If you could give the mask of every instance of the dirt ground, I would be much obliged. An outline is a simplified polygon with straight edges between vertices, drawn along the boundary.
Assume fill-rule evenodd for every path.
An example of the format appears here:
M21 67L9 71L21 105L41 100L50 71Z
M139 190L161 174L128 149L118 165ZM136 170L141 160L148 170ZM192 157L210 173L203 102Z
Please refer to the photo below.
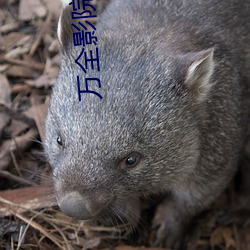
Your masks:
M51 174L50 168L46 162L42 145L44 137L44 121L52 87L59 71L60 61L59 45L56 35L57 23L60 13L61 5L59 0L0 0L0 249L114 249L121 250L144 249L143 247L153 250L156 229L152 229L151 221L154 211L154 207L146 211L142 215L140 226L134 234L126 234L126 225L115 228L98 225L86 225L82 222L74 220L62 214L58 208L53 193ZM248 222L249 214L247 210L236 209L241 200L235 189L235 180L231 185L211 208L196 218L186 238L186 249L193 250L215 250L219 249L232 250L250 250L250 227Z

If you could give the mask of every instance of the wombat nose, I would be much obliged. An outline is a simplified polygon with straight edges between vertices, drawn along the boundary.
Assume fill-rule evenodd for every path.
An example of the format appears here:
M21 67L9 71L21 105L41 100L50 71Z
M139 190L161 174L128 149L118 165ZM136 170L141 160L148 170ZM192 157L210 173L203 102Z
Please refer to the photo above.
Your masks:
M89 219L94 216L88 208L88 202L77 192L71 192L62 197L58 202L58 204L63 213L64 213L69 216L74 218L84 220Z

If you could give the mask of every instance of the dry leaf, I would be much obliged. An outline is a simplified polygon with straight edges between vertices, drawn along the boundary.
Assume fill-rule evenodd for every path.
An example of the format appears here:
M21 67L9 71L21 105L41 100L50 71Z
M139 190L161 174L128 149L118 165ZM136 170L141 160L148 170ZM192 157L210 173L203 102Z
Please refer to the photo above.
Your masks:
M34 140L38 135L38 134L37 130L32 128L26 134L16 137L13 139L4 141L4 142L0 148L0 170L2 170L7 169L7 168L11 162L12 158L11 155L11 151L12 153L17 151L20 154L29 148L32 144Z
M229 227L225 228L224 229L222 232L224 240L226 247L226 249L230 249L231 247L235 247L235 240L234 240L232 228L227 228Z
M123 246L117 246L119 247L115 247L114 250L171 250L167 248L154 248L154 247L152 248L148 247L150 248L143 247L139 247ZM109 249L104 249L107 250Z
M47 111L48 107L44 104L35 104L33 103L32 107L30 111L31 111L32 117L34 117L35 122L39 132L42 143L44 140L45 124L45 120L47 113Z
M235 246L235 241L233 237L233 232L231 228L227 227L217 227L213 232L210 239L210 243L212 247L212 249L215 249L216 246L225 245L226 249L230 249Z
M50 207L56 204L53 204L53 199L51 199L51 193L52 187L50 186L36 186L34 187L22 188L6 191L4 191L0 192L0 217L11 215L12 211L9 208L9 206L13 206L12 207L15 211L19 213L26 210L31 209L40 209L46 207Z
M215 246L218 246L223 243L223 227L219 227L215 229L212 234L210 238L210 244L213 250L214 248L215 250Z
M10 107L11 90L10 88L8 79L2 74L0 72L0 103L8 107ZM0 139L3 131L3 130L8 123L9 123L10 119L8 115L0 112Z
M42 18L46 16L47 12L47 11L45 7L40 0L21 0L19 6L19 19L22 21L28 21L36 17Z
M5 50L7 49L9 50L16 46L17 43L24 38L28 36L22 33L16 32L11 32L13 33L9 33L9 34L2 37L1 36L0 43L0 48L1 50Z
M19 28L19 24L17 23L8 23L6 24L1 26L0 29L0 33L5 34L5 33L9 33L9 32L17 30Z
M40 74L40 73L32 69L25 66L15 65L13 66L11 66L6 72L7 75L11 77L30 78L37 78Z
M61 0L52 0L54 1L48 0L43 0L43 1L54 17L58 20L61 12L62 7L62 3ZM69 4L70 0L68 2Z

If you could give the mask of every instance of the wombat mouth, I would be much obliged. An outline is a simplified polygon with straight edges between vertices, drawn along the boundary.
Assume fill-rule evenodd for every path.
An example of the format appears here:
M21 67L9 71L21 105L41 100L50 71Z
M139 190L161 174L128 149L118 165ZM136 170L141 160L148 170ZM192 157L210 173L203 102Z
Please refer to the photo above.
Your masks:
M100 211L97 206L95 211L99 210L95 215L84 219L80 218L76 218L83 221L87 224L101 225L107 227L113 227L117 229L119 231L121 230L125 232L130 233L134 231L138 222L139 222L141 210L140 204L132 200L127 199L123 200L125 199L120 200L119 198L114 198L111 202L107 203Z

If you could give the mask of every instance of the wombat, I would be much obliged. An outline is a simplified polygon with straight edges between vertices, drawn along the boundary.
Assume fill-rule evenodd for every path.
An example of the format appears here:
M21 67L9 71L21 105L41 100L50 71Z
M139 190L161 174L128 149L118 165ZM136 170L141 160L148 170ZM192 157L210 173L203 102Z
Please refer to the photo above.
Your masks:
M61 70L53 90L46 123L45 152L52 167L56 194L59 206L65 214L82 220L112 217L136 224L140 215L141 200L156 194L167 194L163 204L166 211L157 215L154 221L159 226L156 243L163 243L166 247L179 248L181 239L187 226L195 215L207 208L225 189L236 171L242 150L249 111L246 94L249 90L250 68L250 1L210 0L206 1L160 0L112 0L104 11L96 27L98 40L100 70L90 70L85 74L75 61L83 49L79 46L73 47L71 19L72 6L65 8L61 16L58 35L61 43L62 61ZM100 93L102 100L97 95L89 93L81 94L81 102L78 97L77 75L83 80L87 77L100 78L101 88L96 81L88 85L91 90ZM85 51L95 50L96 46L87 45ZM84 65L84 58L79 60Z

